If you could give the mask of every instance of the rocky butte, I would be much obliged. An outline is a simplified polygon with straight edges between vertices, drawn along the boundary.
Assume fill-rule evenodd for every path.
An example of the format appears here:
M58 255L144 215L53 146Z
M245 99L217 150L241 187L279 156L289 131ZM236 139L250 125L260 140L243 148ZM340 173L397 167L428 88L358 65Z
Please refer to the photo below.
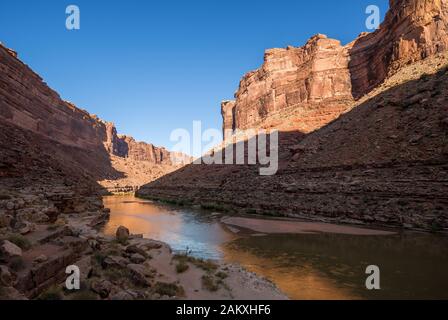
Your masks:
M372 33L364 33L352 42L346 45L320 34L313 37L303 46L266 50L262 67L243 76L233 101L223 101L221 108L225 138L232 143L232 137L247 129L272 128L279 130L279 171L275 176L259 177L256 166L189 165L140 188L138 194L147 198L176 200L181 198L183 203L197 204L220 211L234 211L346 223L379 225L422 230L448 230L448 151L447 147L448 99L447 81L448 49L448 0L390 0L390 9L379 29Z

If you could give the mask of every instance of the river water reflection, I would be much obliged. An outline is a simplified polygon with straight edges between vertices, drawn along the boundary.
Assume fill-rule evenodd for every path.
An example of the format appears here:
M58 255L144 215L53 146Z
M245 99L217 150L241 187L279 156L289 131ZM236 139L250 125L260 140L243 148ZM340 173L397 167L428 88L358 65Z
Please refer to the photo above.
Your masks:
M132 233L142 234L146 237L166 242L176 251L191 250L191 254L200 257L239 263L247 269L266 277L272 281L292 299L396 299L401 298L418 299L448 299L448 238L429 234L409 233L384 236L361 236L323 233L311 234L265 235L244 233L235 235L212 214L197 210L167 206L129 196L105 197L105 206L111 209L111 217L103 232L113 235L117 227L123 225L129 228ZM365 268L370 264L379 265L381 272L381 290L367 290L364 285L366 277Z

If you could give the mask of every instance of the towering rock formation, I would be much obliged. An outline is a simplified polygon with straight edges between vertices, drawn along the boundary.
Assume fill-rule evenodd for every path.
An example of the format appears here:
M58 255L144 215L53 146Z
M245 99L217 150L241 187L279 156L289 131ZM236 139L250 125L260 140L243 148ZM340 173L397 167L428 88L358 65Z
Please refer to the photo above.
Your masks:
M311 132L330 122L349 109L353 102L366 94L403 66L447 50L448 46L448 0L391 0L389 12L379 30L372 33L363 33L354 42L342 47L338 41L330 39L323 35L315 35L301 48L271 49L266 51L263 67L244 76L235 95L236 101L227 101L222 104L223 129L242 130L250 128L271 127L287 130L297 130L303 133Z
M348 69L349 58L347 49L340 45L340 41L329 39L323 35L316 35L308 41L306 45L299 48L289 47L285 49L271 49L266 51L263 66L259 69L245 75L241 81L239 88L235 95L236 101L223 103L222 110L224 122L224 129L245 129L257 127L275 127L284 123L286 118L296 115L300 117L299 129L304 132L308 132L332 120L345 110L351 101L351 90L350 75Z
M418 61L448 49L448 0L390 0L390 8L379 30L369 34L363 34L348 46L350 53L350 71L352 79L354 97L359 98L384 81L386 77L400 69L404 65Z

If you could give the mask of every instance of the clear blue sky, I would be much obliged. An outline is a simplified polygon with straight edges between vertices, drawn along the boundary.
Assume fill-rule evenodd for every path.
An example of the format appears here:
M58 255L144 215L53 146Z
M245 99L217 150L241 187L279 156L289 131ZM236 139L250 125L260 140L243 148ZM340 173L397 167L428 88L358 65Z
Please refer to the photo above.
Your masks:
M382 18L388 6L388 0L352 0L330 1L270 0L138 1L75 0L71 1L52 0L38 1L16 0L0 2L0 41L17 51L21 59L43 77L46 82L64 98L104 119L115 123L119 132L131 135L137 139L169 147L174 144L168 139L172 130L178 128L192 129L192 120L201 120L204 128L221 128L220 101L232 98L243 74L262 65L264 49L275 47L300 46L313 34L322 33L346 43L354 39L360 32L365 31L366 7L371 4L380 6ZM78 5L81 12L81 30L69 32L65 27L65 7L70 4Z

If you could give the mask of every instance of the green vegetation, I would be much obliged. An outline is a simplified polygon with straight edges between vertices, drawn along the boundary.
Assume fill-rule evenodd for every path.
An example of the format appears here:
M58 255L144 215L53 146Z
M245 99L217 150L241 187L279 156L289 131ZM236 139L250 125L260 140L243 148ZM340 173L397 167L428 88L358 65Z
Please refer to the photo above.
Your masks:
M178 285L174 283L171 283L157 282L154 287L154 291L162 296L165 295L170 297L177 296L183 296L185 293L183 287Z
M439 232L443 230L443 228L441 224L436 220L433 220L431 224L431 232Z
M97 294L87 290L80 290L82 291L78 291L71 296L71 300L98 300L98 298Z
M216 273L215 276L221 279L224 279L228 277L228 274L222 271L220 271Z
M187 261L179 261L177 265L176 266L176 272L178 273L182 273L188 270L189 269L189 265L185 262Z
M63 300L63 296L62 291L59 287L55 286L53 286L51 287L39 295L38 300Z
M201 209L207 210L210 211L224 212L228 212L229 211L228 208L222 205L215 203L203 203L205 204L201 204Z
M50 224L52 225L48 225L46 229L48 230L46 231L53 231L57 230L59 226L55 224Z
M23 236L19 234L9 234L5 239L13 243L25 251L30 249L31 247L31 243L28 239Z
M173 259L178 261L180 263L184 263L186 264L188 262L205 271L210 272L214 271L218 268L217 264L209 260L206 260L189 256L186 254L177 254L173 256Z
M213 277L209 275L203 275L202 278L202 286L206 289L211 292L216 292L219 288L219 284L215 281Z
M104 275L109 281L114 282L120 281L126 279L130 279L131 281L132 277L130 272L128 269L114 268L110 268L104 271Z

